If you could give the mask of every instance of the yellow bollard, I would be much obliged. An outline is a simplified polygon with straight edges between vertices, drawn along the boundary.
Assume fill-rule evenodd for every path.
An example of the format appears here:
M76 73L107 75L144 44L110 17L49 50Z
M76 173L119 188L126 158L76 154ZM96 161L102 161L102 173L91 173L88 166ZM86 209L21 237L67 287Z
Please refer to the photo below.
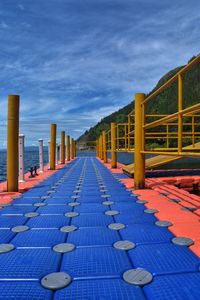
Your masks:
M51 124L51 133L50 150L50 170L55 170L56 158L56 135L57 125L55 124Z
M71 159L74 159L74 140L75 139L71 138Z
M106 133L104 130L102 134L103 148L103 157L104 163L107 163L107 150L106 137Z
M61 134L61 142L60 149L61 159L60 157L61 164L65 164L65 131L62 131Z
M18 171L19 167L18 156L18 147L19 125L19 109L20 99L18 95L9 95L8 98L8 116L7 143L7 191L10 192L17 192L18 190Z
M67 161L70 161L70 137L68 134L66 137L66 145L67 157Z
M116 145L116 123L112 122L111 125L111 166L112 168L116 168L117 166L117 160Z
M144 109L144 104L142 104L145 98L145 94L139 93L138 92L135 96L135 153L134 174L134 188L137 189L141 189L145 188L145 156L141 151L145 149L143 147L144 143L144 129L143 131L144 119L143 115Z
M74 155L75 159L77 154L76 153L76 140L74 140Z
M97 139L96 142L96 157L99 157L98 149L99 145L99 141Z

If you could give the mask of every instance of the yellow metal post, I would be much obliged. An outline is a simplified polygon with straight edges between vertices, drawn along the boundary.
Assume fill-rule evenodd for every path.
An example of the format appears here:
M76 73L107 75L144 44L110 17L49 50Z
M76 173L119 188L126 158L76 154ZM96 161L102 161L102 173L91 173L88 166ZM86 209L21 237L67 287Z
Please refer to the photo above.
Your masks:
M67 161L70 161L70 137L68 134L66 137L66 145L67 157Z
M134 175L134 188L137 189L141 189L145 188L145 155L140 151L143 151L144 139L144 132L143 127L144 123L144 117L143 115L144 111L144 107L142 107L142 103L145 99L145 94L139 93L138 92L135 96L135 154Z
M112 168L116 168L117 166L117 160L116 145L116 123L112 122L111 125L111 166Z
M104 163L107 163L107 152L106 137L106 133L104 130L102 134L103 144L103 157Z
M102 159L102 137L100 134L99 141L99 158Z
M76 140L74 140L74 158L76 158Z
M19 125L19 107L20 99L18 95L9 95L8 98L8 116L7 143L7 191L10 192L17 192L18 190L18 171L19 167L18 158L18 147Z
M128 114L128 151L130 151L130 144L131 146L130 138L131 124L130 114L129 116Z
M75 139L71 138L71 159L74 159L74 140Z
M55 170L56 162L56 135L57 125L55 124L51 124L51 133L50 150L50 170Z
M61 159L60 157L61 164L64 164L65 162L65 131L61 131L61 142L60 149Z
M183 108L183 83L182 76L180 73L178 76L178 113L179 111L178 118L178 152L182 153L182 136L183 122L183 118L181 113L180 112Z
M100 156L98 154L98 140L96 140L96 157Z

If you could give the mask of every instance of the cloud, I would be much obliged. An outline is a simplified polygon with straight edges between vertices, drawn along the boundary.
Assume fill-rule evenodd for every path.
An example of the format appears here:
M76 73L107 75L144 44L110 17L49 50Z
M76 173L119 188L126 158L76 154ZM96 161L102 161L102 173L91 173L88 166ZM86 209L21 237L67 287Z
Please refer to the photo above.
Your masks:
M3 21L1 21L0 26L1 29L5 29L9 28L8 24Z
M26 1L22 0L18 6L14 7L11 0L2 3L0 16L2 20L6 20L7 28L0 27L1 48L0 53L0 87L1 103L0 120L6 125L7 103L7 94L20 94L21 98L20 118L21 122L21 132L25 133L27 141L26 145L35 143L42 136L46 142L49 138L50 123L55 121L58 125L58 136L63 129L76 138L87 129L92 126L102 118L132 101L135 92L149 92L155 85L161 76L176 66L185 64L191 57L199 52L199 32L200 18L199 13L200 5L197 1L191 0L190 3L184 0L175 2L150 0L95 0L75 0L32 1L27 7ZM0 128L0 142L5 144L6 136L6 126ZM26 8L26 13L19 12Z

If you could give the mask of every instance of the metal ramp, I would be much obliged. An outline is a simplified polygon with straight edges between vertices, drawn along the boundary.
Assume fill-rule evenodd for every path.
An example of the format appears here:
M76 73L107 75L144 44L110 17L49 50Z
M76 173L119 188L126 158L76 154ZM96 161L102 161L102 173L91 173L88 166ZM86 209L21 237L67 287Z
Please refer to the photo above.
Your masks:
M145 162L145 166L146 170L151 170L171 162L178 160L182 158L181 156L160 155L158 155L151 158L146 159ZM134 163L128 165L123 167L123 170L125 174L129 174L128 175L133 177L134 175ZM199 142L195 144L195 147L192 145L182 148L184 149L191 149L191 150L195 148L200 150L200 142Z
M114 175L96 158L89 157L87 158L78 158L64 168L42 182L18 199L14 200L10 206L6 206L0 210L0 300L12 299L23 300L27 299L56 300L67 299L74 300L109 299L113 300L154 299L158 300L181 299L200 299L199 285L200 277L199 267L200 261L186 246L175 245L172 241L174 235L165 227L156 226L155 210L147 210L143 202L138 200L120 181L118 174Z

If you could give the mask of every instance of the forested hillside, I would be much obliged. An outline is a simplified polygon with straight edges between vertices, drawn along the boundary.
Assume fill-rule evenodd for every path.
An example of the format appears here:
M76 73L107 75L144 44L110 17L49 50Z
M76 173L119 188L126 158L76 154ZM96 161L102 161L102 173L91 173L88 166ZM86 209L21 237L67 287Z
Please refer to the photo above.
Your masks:
M127 114L133 110L133 101L121 109L104 118L93 127L86 131L83 135L79 137L78 142L95 141L99 135L103 130L109 130L111 122L127 122ZM160 94L153 99L147 106L147 113L158 113L163 114L176 112L177 108L177 81L167 88ZM183 84L184 106L185 107L192 104L200 102L200 64L193 66L184 76ZM172 70L166 74L159 80L157 84L149 94L151 93L176 74L184 66L179 66ZM188 63L195 58L195 56L190 59Z

